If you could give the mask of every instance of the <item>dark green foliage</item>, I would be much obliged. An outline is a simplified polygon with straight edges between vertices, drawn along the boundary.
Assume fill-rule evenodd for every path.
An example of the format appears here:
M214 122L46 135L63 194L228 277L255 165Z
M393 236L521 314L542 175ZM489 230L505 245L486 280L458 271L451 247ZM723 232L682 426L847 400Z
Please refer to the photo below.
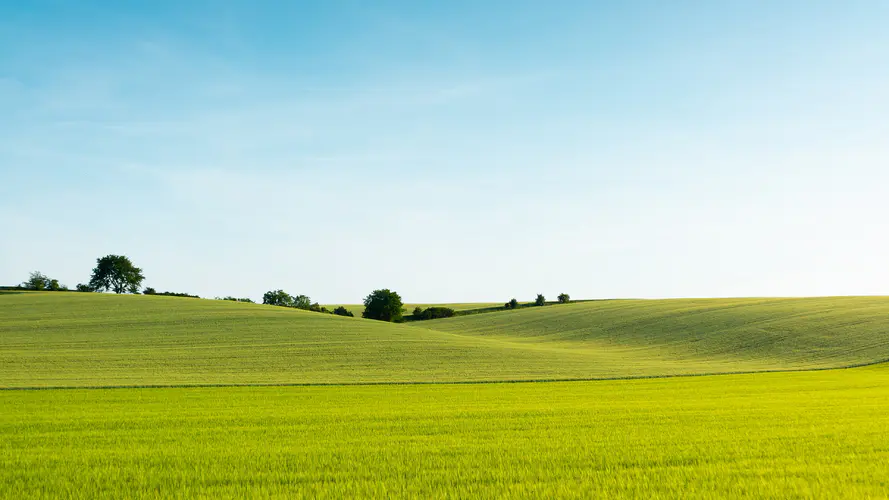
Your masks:
M436 306L428 308L417 313L418 307L414 310L413 318L419 320L425 320L454 317L456 313L454 309Z
M291 307L307 310L311 310L312 304L310 297L303 295L293 296L293 299Z
M51 281L49 277L37 271L35 271L30 273L29 279L22 283L21 287L30 290L36 290L40 291L49 289Z
M332 313L327 308L322 306L316 302L311 304L308 308L308 310L315 312L326 313Z
M216 299L220 300L233 301L238 302L249 303L253 303L255 302L251 299L247 298L238 298L231 296L227 296L220 299L218 298Z
M293 303L293 297L287 293L280 289L279 290L266 292L263 297L263 304L287 307L291 307Z
M94 269L89 285L93 290L101 292L106 291L112 291L118 294L125 293L137 293L142 282L145 278L140 268L135 267L128 257L121 255L108 255L97 260L97 265Z
M404 309L401 298L396 292L385 289L374 291L364 299L364 303L365 309L362 315L364 318L392 322L402 322Z
M538 294L535 300L535 305L538 306L542 306L546 305L546 300L543 294Z
M349 317L353 317L354 316L352 312L348 310L343 306L338 306L333 310L333 314L343 316Z
M60 284L58 280L56 279L52 279L48 288L49 290L54 291L66 291L68 290L67 286Z
M507 302L504 306L505 309L515 309L518 307L518 303L517 299L514 298Z
M563 293L558 296L558 302L563 304L571 302L570 301L570 297L567 293Z
M417 319L422 319L423 312L423 308L419 306L417 306L413 311L412 316Z
M146 287L143 292L144 295L153 295L157 294L156 290L152 287Z
M179 292L174 292L167 291L163 292L156 292L152 295L167 296L181 297L194 298L201 298L197 295L192 295L187 293Z
M92 292L94 291L89 285L80 283L76 287L76 291L79 292Z

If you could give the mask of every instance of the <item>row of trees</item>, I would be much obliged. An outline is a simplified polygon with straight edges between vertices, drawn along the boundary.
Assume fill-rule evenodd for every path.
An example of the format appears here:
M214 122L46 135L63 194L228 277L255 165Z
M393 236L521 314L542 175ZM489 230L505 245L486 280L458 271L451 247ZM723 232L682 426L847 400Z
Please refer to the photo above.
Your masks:
M98 259L88 284L77 284L77 291L90 292L139 293L139 289L145 278L142 269L135 266L128 257L121 255L108 255ZM404 305L399 294L388 289L375 290L364 299L363 318L392 322L404 322ZM283 290L279 289L266 292L263 296L263 304L294 308L351 317L353 313L340 305L331 311L315 302L306 295L291 295ZM21 286L26 289L63 291L69 289L57 281L35 270ZM415 308L410 319L423 320L452 317L457 313L451 308L436 306L423 309L419 307ZM146 295L161 295L200 298L186 293L163 292L159 293L152 287L148 287L142 292ZM504 309L514 309L522 307L514 297L504 305ZM534 305L543 307L547 303L544 295L538 294ZM563 293L558 296L558 303L570 303L570 295ZM225 300L253 303L251 299L230 297L221 298Z
M337 307L330 311L325 307L320 305L316 302L312 303L310 297L305 295L291 295L283 290L279 289L266 292L263 297L263 304L277 306L294 308L316 312L327 313L336 315L352 317L354 314L342 306ZM236 300L245 301L248 299L238 299L228 298L225 300Z
M523 306L516 300L518 299L513 298L508 302L504 304L504 309L515 309ZM534 306L543 306L547 304L546 297L542 294L538 294L534 302ZM565 304L570 302L570 297L567 293L563 293L557 296L558 303Z

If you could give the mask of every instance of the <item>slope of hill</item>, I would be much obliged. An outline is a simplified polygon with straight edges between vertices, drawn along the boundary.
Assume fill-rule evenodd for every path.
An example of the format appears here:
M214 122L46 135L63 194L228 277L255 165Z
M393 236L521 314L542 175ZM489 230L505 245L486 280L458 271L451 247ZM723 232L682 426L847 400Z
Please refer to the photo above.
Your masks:
M268 306L186 298L65 293L0 294L0 387L101 386L478 381L604 378L833 367L874 362L889 358L889 298L767 299L646 301L609 301L534 308L401 325Z

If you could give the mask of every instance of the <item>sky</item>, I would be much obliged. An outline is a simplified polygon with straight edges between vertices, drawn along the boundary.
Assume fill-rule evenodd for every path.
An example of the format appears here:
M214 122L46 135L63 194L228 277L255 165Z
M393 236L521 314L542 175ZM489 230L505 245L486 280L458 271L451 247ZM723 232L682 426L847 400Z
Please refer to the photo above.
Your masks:
M628 1L624 2L494 0L416 1L41 1L0 2L0 285L18 284L36 269L70 286L87 282L97 257L123 253L144 270L146 287L211 297L233 295L259 299L266 290L281 289L325 303L358 303L374 289L391 288L413 303L525 300L567 292L574 298L858 295L889 294L889 2L881 0Z

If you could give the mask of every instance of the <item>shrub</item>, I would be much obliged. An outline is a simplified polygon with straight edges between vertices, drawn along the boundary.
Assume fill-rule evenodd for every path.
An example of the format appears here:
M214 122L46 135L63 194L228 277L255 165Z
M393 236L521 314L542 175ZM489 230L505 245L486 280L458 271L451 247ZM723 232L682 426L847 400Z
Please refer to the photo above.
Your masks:
M144 295L155 295L157 294L156 290L152 287L146 287L143 292Z
M515 309L518 307L518 303L517 299L514 298L507 302L504 306L505 309Z
M571 302L570 301L570 297L567 293L563 293L558 296L558 302L563 304Z
M535 305L538 306L542 306L546 305L546 300L543 294L538 294L535 300Z
M92 288L89 285L80 283L76 286L76 291L79 292L93 292Z
M249 303L253 303L255 302L251 299L247 298L238 298L232 296L228 296L221 298L217 298L217 300L233 301L238 302Z
M333 310L333 314L341 316L352 317L354 316L352 312L347 310L344 306L338 306Z
M423 309L419 306L417 306L413 311L412 316L416 318L417 319L422 319L423 313Z
M447 307L431 307L421 311L418 316L417 312L418 307L414 312L414 317L421 320L425 320L454 317L455 313L455 310Z

